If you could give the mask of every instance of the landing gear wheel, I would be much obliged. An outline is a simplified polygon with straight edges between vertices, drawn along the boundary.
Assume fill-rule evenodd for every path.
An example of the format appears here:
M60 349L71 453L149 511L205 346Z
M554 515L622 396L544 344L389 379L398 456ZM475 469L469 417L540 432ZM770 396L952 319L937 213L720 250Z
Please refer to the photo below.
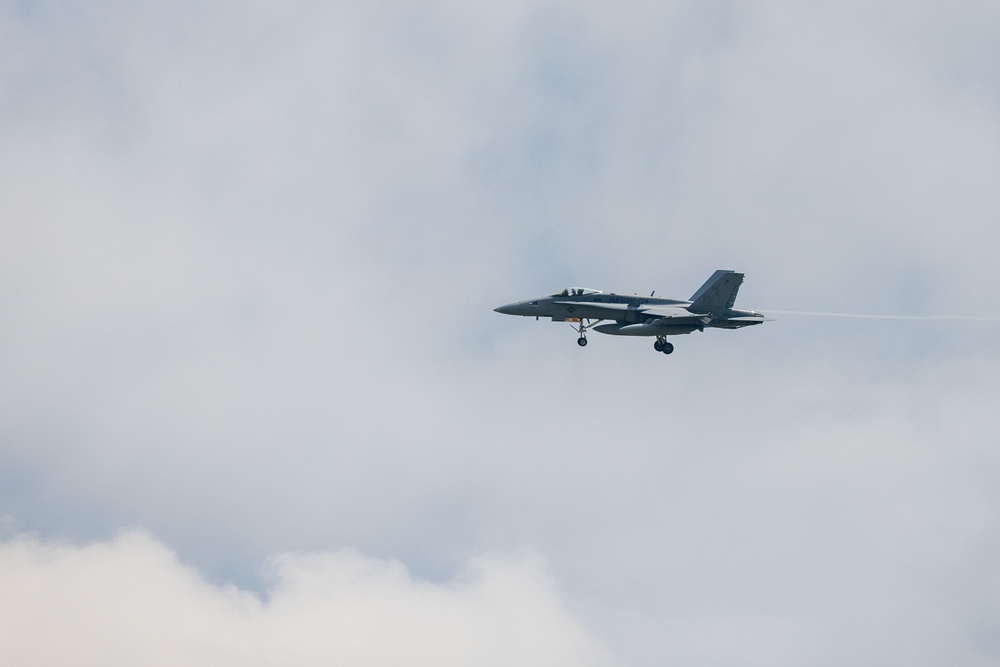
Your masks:
M581 347L587 346L587 342L586 334L587 330L599 324L602 320L592 321L589 319L574 318L569 321L573 323L573 329L577 332L578 336L577 344Z
M655 351L659 352L663 352L663 342L662 342L658 340L654 342L654 347Z
M661 350L665 354L670 355L674 350L674 345L668 342L664 342L661 346Z

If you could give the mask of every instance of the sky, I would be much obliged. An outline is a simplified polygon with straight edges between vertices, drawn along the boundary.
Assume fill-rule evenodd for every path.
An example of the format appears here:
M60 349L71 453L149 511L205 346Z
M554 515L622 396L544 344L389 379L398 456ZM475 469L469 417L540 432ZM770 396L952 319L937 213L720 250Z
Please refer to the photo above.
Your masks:
M584 350L568 325L497 315L493 307L575 286L686 299L718 268L746 273L736 306L763 310L994 317L1000 278L1000 7L990 2L598 2L553 0L386 2L59 2L0 2L0 557L0 662L23 665L401 665L1000 665L1000 328L996 321L844 319L783 315L758 327L677 337L671 357L654 353L650 340L593 335Z

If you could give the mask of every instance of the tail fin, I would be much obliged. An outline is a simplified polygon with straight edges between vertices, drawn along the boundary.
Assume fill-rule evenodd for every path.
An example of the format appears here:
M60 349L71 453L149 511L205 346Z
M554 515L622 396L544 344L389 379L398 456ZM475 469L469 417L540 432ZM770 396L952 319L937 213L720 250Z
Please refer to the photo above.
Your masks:
M718 314L733 307L739 288L743 281L744 274L728 270L717 270L713 274L691 298L692 303L688 310L698 313Z

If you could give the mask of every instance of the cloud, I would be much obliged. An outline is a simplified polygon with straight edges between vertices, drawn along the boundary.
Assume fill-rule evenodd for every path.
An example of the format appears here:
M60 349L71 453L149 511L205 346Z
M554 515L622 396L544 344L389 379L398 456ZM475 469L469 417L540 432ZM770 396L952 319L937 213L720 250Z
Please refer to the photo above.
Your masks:
M141 531L128 531L109 541L76 546L22 535L0 543L0 580L4 591L0 612L4 629L0 647L4 660L21 665L89 664L116 665L270 665L274 664L461 665L612 665L609 652L571 614L537 558L506 560L483 557L469 563L461 574L449 582L436 584L415 580L401 563L367 557L353 551L280 555L267 565L269 585L263 596L230 585L214 586L160 543Z
M739 303L750 307L857 313L994 315L1000 158L989 5L921 3L904 12L891 3L576 3L528 0L506 4L299 2L276 9L262 4L92 3L75 9L28 2L3 8L0 68L0 283L0 511L45 537L15 541L18 550L93 555L94 563L146 543L138 563L191 562L206 580L177 564L154 569L189 573L192 589L266 617L285 580L261 578L258 564L276 552L327 554L348 544L372 563L401 562L414 574L383 577L419 591L463 591L478 553L541 553L565 605L626 664L830 664L844 659L931 664L994 657L996 560L998 339L994 323L783 318L752 330L681 336L670 359L654 354L649 341L597 337L582 351L567 326L498 316L493 306L572 285L685 297L716 267L747 272ZM112 540L122 526L142 526L164 543L132 534ZM208 582L236 581L246 590L219 588Z

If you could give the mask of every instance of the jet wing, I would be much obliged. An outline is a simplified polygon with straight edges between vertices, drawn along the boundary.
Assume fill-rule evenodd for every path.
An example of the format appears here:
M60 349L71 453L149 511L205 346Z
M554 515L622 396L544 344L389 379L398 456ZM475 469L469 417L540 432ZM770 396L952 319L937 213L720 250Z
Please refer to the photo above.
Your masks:
M711 319L709 315L689 312L686 308L662 305L658 306L636 306L625 303L612 303L588 301L566 300L555 300L553 304L566 305L571 305L578 308L585 308L603 311L607 313L606 319L617 319L621 313L628 312L638 313L649 318L671 319L679 324L686 322L695 322L704 323Z
M622 303L609 303L588 301L566 300L553 300L551 303L561 305L570 305L580 307L601 308L611 310L624 310L628 309L628 304Z
M649 316L678 321L695 321L704 322L709 316L701 314L693 313L685 308L681 308L668 306L653 306L639 309L643 314Z

